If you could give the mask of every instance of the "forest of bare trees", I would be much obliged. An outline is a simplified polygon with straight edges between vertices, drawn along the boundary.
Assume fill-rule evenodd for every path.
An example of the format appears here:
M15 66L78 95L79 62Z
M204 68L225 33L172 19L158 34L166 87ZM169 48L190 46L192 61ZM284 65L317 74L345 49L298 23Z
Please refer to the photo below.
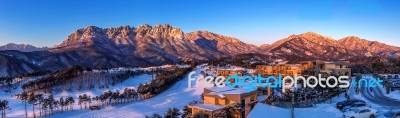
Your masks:
M93 110L99 109L102 106L116 105L118 104L146 99L158 94L166 90L178 81L182 79L184 75L191 71L194 66L187 68L178 68L178 67L168 70L156 70L157 72L156 77L151 82L140 84L137 90L130 88L126 88L122 90L111 91L107 91L100 95L92 96L85 94L79 95L78 98L68 97L54 98L52 93L65 90L69 91L76 90L89 90L95 88L101 88L105 89L111 86L113 86L135 76L146 73L147 74L152 74L155 70L147 71L136 70L134 71L129 70L116 72L100 71L94 71L82 68L78 66L74 66L63 70L57 71L41 77L32 81L27 82L22 85L23 91L15 96L22 100L25 105L25 117L31 117L46 116L58 112L62 112L74 110L74 105L76 102L80 110L88 109ZM167 115L170 116L177 116L181 114L178 109L171 109ZM27 104L31 104L32 108L27 108Z
M171 87L174 84L178 81L184 78L182 77L189 72L195 67L193 66L189 68L176 68L175 70L167 71L159 73L156 75L156 79L152 80L150 83L146 84L140 84L137 90L140 96L139 97L143 99L147 99L164 91Z

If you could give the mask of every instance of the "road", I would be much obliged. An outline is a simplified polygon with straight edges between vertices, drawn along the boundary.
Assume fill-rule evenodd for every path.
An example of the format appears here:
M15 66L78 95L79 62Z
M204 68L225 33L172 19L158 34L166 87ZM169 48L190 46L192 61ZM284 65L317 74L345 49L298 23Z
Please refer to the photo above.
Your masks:
M391 98L386 96L383 92L381 88L377 87L367 87L363 84L361 87L360 91L363 97L372 102L376 104L384 106L395 109L400 109L400 100L398 99ZM371 91L372 88L372 93Z

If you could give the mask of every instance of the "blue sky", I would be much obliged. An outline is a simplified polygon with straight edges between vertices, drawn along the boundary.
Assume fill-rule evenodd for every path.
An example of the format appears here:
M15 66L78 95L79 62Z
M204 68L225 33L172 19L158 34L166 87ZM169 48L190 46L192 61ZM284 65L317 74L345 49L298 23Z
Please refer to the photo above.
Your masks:
M200 30L206 30L217 33L238 38L247 43L258 45L272 42L286 37L292 34L297 34L311 31L329 36L336 39L352 35L371 40L383 42L391 45L400 46L400 6L400 0L263 0L153 0L40 0L0 0L0 46L9 43L27 43L36 46L50 46L61 43L70 34L77 29L92 25L105 28L125 25L136 26L144 24L170 24L181 29L185 32L190 32Z

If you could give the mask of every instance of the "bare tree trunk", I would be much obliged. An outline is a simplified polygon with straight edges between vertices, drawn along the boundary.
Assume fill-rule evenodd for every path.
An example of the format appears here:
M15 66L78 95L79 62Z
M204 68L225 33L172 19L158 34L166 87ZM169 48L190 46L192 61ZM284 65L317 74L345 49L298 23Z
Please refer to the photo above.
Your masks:
M33 117L36 118L35 112L34 103L32 104L33 112Z
M25 99L24 101L25 113L26 118L28 117L27 110L27 103L26 105L27 100Z

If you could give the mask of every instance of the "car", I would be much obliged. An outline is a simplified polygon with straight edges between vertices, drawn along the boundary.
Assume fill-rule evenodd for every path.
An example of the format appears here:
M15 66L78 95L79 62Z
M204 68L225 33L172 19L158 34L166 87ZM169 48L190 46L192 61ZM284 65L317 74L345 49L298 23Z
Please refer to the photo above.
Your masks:
M348 111L348 110L360 107L364 107L368 106L364 103L362 102L355 102L351 104L343 107L341 110L344 112Z
M98 106L90 106L89 109L92 110L100 110L100 107Z
M341 102L339 102L336 104L337 108L341 110L343 107L350 105L353 103L357 102L361 102L366 103L365 101L357 99L349 99Z
M384 114L385 117L390 118L400 118L400 110L396 110L398 111L390 111Z
M344 113L343 116L345 118L375 118L378 114L378 113L376 109L368 108L361 108L359 109L351 109L351 110Z

